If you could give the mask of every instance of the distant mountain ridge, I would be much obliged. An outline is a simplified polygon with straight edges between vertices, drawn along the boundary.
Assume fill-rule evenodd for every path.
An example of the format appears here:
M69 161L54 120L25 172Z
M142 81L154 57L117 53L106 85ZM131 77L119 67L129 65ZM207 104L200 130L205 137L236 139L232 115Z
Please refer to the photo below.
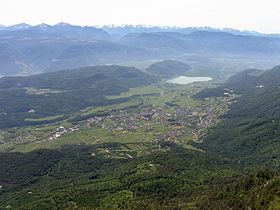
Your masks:
M204 26L206 27L188 27L166 26L143 25L114 25L92 26L82 26L74 25L67 23L61 22L54 25L43 24L45 23L33 26L26 23L22 23L9 26L0 25L0 30L10 31L17 30L23 30L31 28L37 28L44 25L50 28L67 27L85 28L90 29L88 28L95 29L101 29L106 32L112 34L119 34L124 35L130 33L134 33L155 32L176 32L185 34L189 34L196 31L220 32L230 33L236 35L260 36L265 36L280 37L280 34L274 34L262 33L257 31L251 30L241 30L230 28L215 28Z
M270 34L266 34L255 31L245 30L240 30L229 28L222 28L202 27L186 27L166 26L156 26L136 25L123 25L119 26L115 25L105 25L101 27L101 28L109 33L116 34L120 34L124 35L130 33L135 33L156 32L176 32L185 34L189 34L196 31L220 32L224 32L231 33L237 35L247 35L266 36L270 36Z
M278 54L280 51L280 39L264 37L250 36L236 35L228 33L221 32L196 31L189 34L185 34L174 32L164 32L142 33L134 33L128 34L122 37L119 41L119 43L124 45L137 47L141 47L155 49L159 49L165 51L174 53L175 52L180 53L184 52L191 53L208 53L235 54L239 55L250 54L252 55L257 54L265 54L269 55Z
M184 29L175 27L145 27L141 26L107 27L97 28L99 27L77 26L66 23L60 23L55 25L41 24L33 26L23 23L18 25L4 27L0 28L0 71L0 75L27 75L95 65L112 64L120 64L138 62L147 62L154 60L180 59L183 55L196 55L208 57L209 55L224 56L248 56L277 59L280 55L280 39L276 37L250 35L235 35L239 33L230 29L230 33L206 27L204 28L188 28Z
M52 34L57 36L58 35L70 37L88 38L103 39L107 39L109 38L109 34L100 28L92 27L85 26L85 27L73 25L66 23L61 22L55 25L49 25L44 23L34 26L24 23L6 27L2 27L0 30L0 34L10 35L14 35L8 32L16 32L20 31L26 33L34 33L36 32L47 33L50 35Z
M3 30L9 31L18 30L23 30L33 27L30 25L25 23L21 23L19 24L18 24L10 26L5 27L5 26L1 29Z

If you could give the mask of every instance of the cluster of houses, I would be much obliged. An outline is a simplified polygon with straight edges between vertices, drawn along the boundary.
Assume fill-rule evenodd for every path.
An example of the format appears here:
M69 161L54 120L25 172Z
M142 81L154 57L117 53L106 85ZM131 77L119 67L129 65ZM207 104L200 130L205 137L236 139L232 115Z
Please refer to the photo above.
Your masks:
M184 126L189 123L182 117L192 117L198 114L190 108L186 108L182 109L176 107L172 112L168 113L162 108L158 109L153 109L147 110L140 112L136 112L132 113L119 111L121 112L112 113L106 117L92 118L88 121L92 124L101 122L101 127L110 131L122 131L124 132L133 131L150 123L150 122L154 122L158 123L163 126L176 126L174 125Z
M100 123L102 128L106 129L110 131L124 131L122 132L132 131L137 129L142 126L140 125L143 124L139 121L143 121L146 122L151 120L156 116L158 115L157 110L153 109L154 110L139 112L130 113L121 110L117 112L116 111L112 111L111 113L106 116L98 117L93 117L89 119L86 120L86 125L91 126Z
M235 97L235 95L234 90L228 89L229 88L224 88L224 96L229 97Z
M214 109L214 107L209 107L203 114L203 115L199 117L199 126L203 128L207 128L214 124L217 118L217 114Z
M165 141L169 142L173 142L177 140L181 137L183 136L187 136L191 135L191 131L188 129L175 129L177 130L172 130L165 133L159 133L155 134L154 139L155 142L161 142Z
M214 106L208 106L202 108L196 107L197 108L173 106L166 109L164 108L151 108L138 112L133 112L121 110L114 110L105 115L92 117L80 122L78 125L70 128L65 128L62 126L57 128L47 140L54 140L69 132L74 132L80 129L80 125L91 127L95 126L104 128L111 132L115 131L119 131L124 133L134 131L142 127L146 127L152 130L154 129L149 125L153 123L161 125L163 127L173 128L165 133L154 134L154 141L173 141L178 139L183 136L189 136L198 137L201 133L201 132L215 123L218 114L215 111ZM225 89L225 93L228 93L230 97L234 94L233 90ZM230 100L227 96L225 100Z
M118 113L112 114L104 119L101 126L106 129L110 131L115 131L113 130L126 132L128 131L132 131L135 130L139 128L138 114L136 113L130 113L130 114L126 112L120 112Z
M75 125L74 127L66 128L62 126L58 127L54 133L53 132L51 136L49 136L48 140L50 140L50 141L58 139L58 138L67 133L71 133L79 130L80 125Z
M5 142L5 140L3 135L0 131L0 144L4 144Z
M204 112L200 109L194 109L190 107L181 108L175 106L167 110L163 108L157 109L153 108L139 112L129 112L120 110L118 111L113 111L106 116L98 117L93 117L86 120L85 123L88 126L100 126L105 129L111 132L114 131L128 132L136 130L142 127L148 127L152 123L157 123L164 127L172 127L172 130L165 133L159 133L154 135L154 141L173 141L183 136L198 136L200 131L201 130L208 127L214 123L217 117L214 111L213 107L205 107ZM153 131L152 127L149 128Z

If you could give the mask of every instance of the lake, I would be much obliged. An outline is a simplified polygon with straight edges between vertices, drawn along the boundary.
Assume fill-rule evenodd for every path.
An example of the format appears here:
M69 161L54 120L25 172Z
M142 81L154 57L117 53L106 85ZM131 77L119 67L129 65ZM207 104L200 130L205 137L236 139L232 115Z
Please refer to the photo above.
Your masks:
M212 80L212 78L210 77L193 77L179 76L179 77L165 81L168 83L179 84L183 85L184 84L189 84L195 82L204 82Z

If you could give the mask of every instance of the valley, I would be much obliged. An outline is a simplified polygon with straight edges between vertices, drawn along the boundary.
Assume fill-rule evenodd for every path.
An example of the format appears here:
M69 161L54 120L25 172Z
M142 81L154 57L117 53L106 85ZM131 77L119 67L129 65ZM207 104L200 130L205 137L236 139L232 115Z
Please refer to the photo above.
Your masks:
M17 207L27 209L32 205L38 209L56 206L63 208L72 208L72 204L89 208L93 205L105 209L109 209L120 202L130 209L136 205L142 208L149 205L147 201L160 207L162 199L161 189L159 194L153 192L157 185L166 186L162 188L171 201L162 205L171 207L178 206L178 196L171 191L166 191L170 187L182 193L179 206L186 208L198 205L193 200L200 191L209 185L202 184L210 177L214 177L216 173L226 177L240 173L226 165L215 156L209 156L207 151L199 146L207 133L221 121L223 116L237 97L233 90L225 90L226 95L199 99L194 96L206 89L220 87L216 80L189 83L184 85L168 83L164 80L156 80L153 75L130 68L117 66L109 66L84 69L46 75L43 79L27 81L30 78L5 78L0 85L3 91L13 91L21 88L29 97L21 99L38 103L37 108L27 107L19 126L1 128L0 157L4 161L0 163L1 188L0 193L0 207L10 208ZM94 106L76 106L73 99L70 104L76 109L72 112L56 111L56 115L42 114L40 106L53 95L63 100L66 94L72 93L77 84L70 81L74 74L76 80L81 80L81 84L76 92L81 93L86 89L85 97L89 98L93 95L88 89L87 84L91 84L91 91L97 91L104 80L115 77L118 81L118 73L120 69L132 75L121 88L115 81L108 86L103 93L99 91L101 103ZM69 189L76 195L74 201L68 201ZM188 166L203 163L204 167L196 168ZM39 202L25 202L34 196ZM42 103L35 102L33 97L41 97ZM63 84L55 82L61 77L65 78ZM166 67L162 65L157 74L164 72ZM187 73L186 69L180 67L180 73ZM113 199L108 207L106 199ZM80 79L78 75L81 71L85 73ZM107 190L116 192L107 196ZM188 186L196 186L196 189L191 188L187 190ZM16 170L22 170L20 177ZM179 175L171 179L174 173ZM62 189L54 194L57 188ZM153 202L147 196L152 196ZM230 165L237 166L229 161ZM19 193L14 194L17 188ZM80 179L75 181L77 175ZM5 161L10 162L6 166ZM178 165L178 161L184 163ZM152 192L143 193L147 190Z
M0 208L43 209L67 208L90 209L94 206L98 209L124 208L129 209L139 208L172 209L222 209L228 206L237 206L265 209L279 205L273 190L278 188L279 175L277 171L280 159L278 154L279 114L277 103L279 91L279 66L266 71L252 69L241 72L223 82L213 76L213 80L186 84L175 84L166 82L167 79L158 79L155 74L165 73L165 67L170 64L181 65L173 62L164 62L153 74L133 68L118 66L106 66L92 67L29 77L8 77L0 79L1 97L9 97L5 92L17 93L22 102L16 106L1 106L7 110L2 116L14 116L16 110L22 120L17 126L8 118L2 118L14 126L4 125L0 133L0 178ZM72 107L69 112L64 109L44 110L45 102L55 95L57 106ZM173 73L171 78L199 76L192 73L190 69L184 67ZM69 104L62 104L67 94L79 94L73 98L69 97ZM19 108L28 101L36 106L26 106L23 114ZM84 104L81 99L90 100L90 105ZM261 195L260 199L255 199L256 192ZM117 83L120 80L124 81L121 86ZM262 203L262 199L266 199L269 203ZM267 182L272 183L261 188ZM126 77L121 73L126 71Z
M132 99L117 104L93 108L87 108L75 113L62 121L58 121L54 123L31 127L30 126L8 129L4 128L0 148L3 151L12 151L27 152L37 149L53 149L58 148L66 144L88 144L119 143L124 144L125 150L129 150L137 155L148 154L151 146L156 148L161 143L166 142L173 142L188 148L192 148L189 141L198 141L207 131L210 127L215 125L219 121L219 117L227 111L230 101L234 99L234 95L223 97L209 98L206 100L196 100L191 97L203 88L215 86L213 83L202 82L185 85L181 85L162 83L130 89L128 92L124 92L119 95L107 96L108 99L121 99L129 97ZM31 121L38 122L47 120L46 118L39 118L37 119L27 118L23 121ZM57 116L48 117L48 120L53 120L63 117L61 114Z
M0 209L41 210L84 210L153 209L222 210L226 209L267 210L278 210L280 205L280 157L279 153L280 143L280 68L279 64L280 50L280 35L230 29L218 29L207 27L189 27L185 28L148 26L77 26L65 23L55 25L41 24L33 26L25 24L6 27L0 25Z

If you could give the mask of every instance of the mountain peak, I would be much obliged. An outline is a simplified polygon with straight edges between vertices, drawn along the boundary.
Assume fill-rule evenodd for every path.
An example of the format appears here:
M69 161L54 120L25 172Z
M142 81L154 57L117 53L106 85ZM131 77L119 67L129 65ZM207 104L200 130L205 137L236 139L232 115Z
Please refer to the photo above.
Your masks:
M33 26L30 25L25 23L21 23L19 24L18 24L7 27L9 30L22 30L27 29Z
M54 26L73 26L71 24L63 22L59 22L59 23Z
M44 23L38 25L34 27L39 28L43 30L44 30L52 26L49 25Z

